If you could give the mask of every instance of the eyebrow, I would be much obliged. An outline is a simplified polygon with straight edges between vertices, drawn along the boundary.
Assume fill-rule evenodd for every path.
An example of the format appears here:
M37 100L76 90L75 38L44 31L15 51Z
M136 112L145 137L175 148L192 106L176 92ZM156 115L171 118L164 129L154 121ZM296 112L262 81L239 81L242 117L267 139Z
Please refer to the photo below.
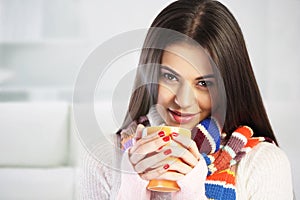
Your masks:
M160 69L164 69L169 71L175 75L181 77L177 72L170 68L166 66L162 65L161 64Z
M160 68L163 69L170 71L170 72L179 77L181 77L180 74L179 74L175 71L167 66L161 65ZM215 78L214 74L210 74L202 76L196 78L196 80L198 80L210 78Z
M214 74L210 74L202 76L201 76L195 79L198 80L210 78L215 78Z

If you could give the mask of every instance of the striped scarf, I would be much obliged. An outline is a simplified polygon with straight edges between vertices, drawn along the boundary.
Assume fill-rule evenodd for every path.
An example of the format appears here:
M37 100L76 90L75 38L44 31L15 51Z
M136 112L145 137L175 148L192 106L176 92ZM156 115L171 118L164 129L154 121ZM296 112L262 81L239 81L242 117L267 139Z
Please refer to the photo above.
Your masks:
M196 143L199 150L205 160L208 167L208 172L205 184L205 191L207 199L220 200L236 200L235 175L235 165L255 146L260 142L264 141L268 141L268 139L261 137L253 137L253 132L251 128L247 126L241 126L234 131L228 140L226 133L221 133L219 125L213 118L208 118L201 121L197 126L192 129L192 137ZM123 149L126 149L133 145L131 140L133 131L135 131L137 124L142 124L146 126L150 125L149 121L146 117L142 117L135 121L121 132L121 138Z
M192 131L194 138L200 152L203 156L208 167L208 173L205 186L206 195L208 199L234 200L236 199L235 176L235 165L255 146L260 142L264 141L268 141L268 139L264 137L253 137L253 132L251 128L247 126L240 126L232 133L229 140L224 132L222 135L220 129L216 121L212 118L207 118L199 123Z

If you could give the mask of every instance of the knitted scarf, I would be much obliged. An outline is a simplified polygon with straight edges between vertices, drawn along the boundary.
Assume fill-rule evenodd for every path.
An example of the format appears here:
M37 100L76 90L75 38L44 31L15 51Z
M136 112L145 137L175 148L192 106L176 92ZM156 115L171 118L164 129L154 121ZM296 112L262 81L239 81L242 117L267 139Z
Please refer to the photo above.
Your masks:
M221 200L236 200L235 175L235 165L255 146L260 142L265 141L270 141L266 138L262 137L253 137L253 132L251 128L247 126L241 126L234 131L228 140L226 133L222 133L216 120L212 118L208 118L201 121L197 126L192 129L192 137L196 143L199 150L205 160L208 167L208 172L205 184L205 194L208 199ZM131 140L133 131L135 131L137 124L142 124L146 126L150 125L148 118L144 116L133 122L128 127L121 132L121 142L124 150L133 145Z

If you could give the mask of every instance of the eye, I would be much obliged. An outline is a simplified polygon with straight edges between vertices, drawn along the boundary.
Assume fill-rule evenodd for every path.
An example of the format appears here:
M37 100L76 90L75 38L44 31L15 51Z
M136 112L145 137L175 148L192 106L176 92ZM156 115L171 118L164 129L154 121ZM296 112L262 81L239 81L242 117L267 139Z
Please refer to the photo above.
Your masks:
M178 79L176 76L170 73L163 73L163 77L168 80L171 81L177 81Z
M210 81L206 81L202 80L198 82L197 85L201 87L206 87L204 88L211 86L212 86L213 83Z

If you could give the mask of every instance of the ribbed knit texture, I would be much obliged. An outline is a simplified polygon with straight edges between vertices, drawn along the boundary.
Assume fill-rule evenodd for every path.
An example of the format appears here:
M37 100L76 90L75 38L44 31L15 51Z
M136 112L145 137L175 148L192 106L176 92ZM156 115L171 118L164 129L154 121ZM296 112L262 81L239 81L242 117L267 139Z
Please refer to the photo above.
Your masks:
M239 162L241 158L260 142L265 141L265 138L261 137L252 138L253 132L251 128L246 126L242 126L238 128L233 132L228 140L225 133L221 134L220 126L218 125L217 121L212 118L208 118L201 121L197 126L192 129L192 136L197 145L199 150L206 162L208 169L207 178L205 184L205 194L208 199L236 200L235 177L235 171L230 168L238 162ZM127 139L123 144L123 148L126 149L132 146L132 141L129 136L125 138ZM142 116L138 121L146 126L150 124L146 118ZM126 131L128 131L129 127Z
M196 136L201 135L197 137L205 137L214 138L208 140L211 147L205 149L206 151L201 152L207 164L208 168L208 175L205 184L205 191L207 198L211 199L234 200L236 199L235 178L235 170L231 170L232 166L239 162L241 158L260 142L266 140L263 138L252 138L253 133L252 129L246 126L242 126L238 128L233 132L228 140L225 140L226 136L223 133L223 139L222 141L223 145L220 145L219 138L221 138L221 133L216 134L218 126L215 120L209 118L202 121L196 128L198 130ZM196 142L200 150L203 143ZM202 125L200 124L210 124L208 125Z
M281 149L270 143L263 142L255 146L252 151L245 155L238 164L237 171L236 181L237 195L237 199L241 200L245 199L262 200L282 200L293 200L293 192L292 181L291 168L290 163L287 156Z
M236 178L236 192L237 200L292 200L293 198L292 179L290 171L290 165L286 154L280 149L274 145L269 143L264 142L259 144L251 151L242 158L237 167ZM129 193L135 193L136 198L130 199L133 200L161 200L159 199L171 200L171 197L167 198L159 193L147 199L140 199L136 197L139 196L146 191L135 189L145 187L143 184L135 185L130 182L135 180L132 180L121 179L122 172L114 170L95 160L90 154L87 154L83 159L83 164L80 169L79 189L79 195L78 199L83 200L113 200L117 199L128 200L124 197ZM185 186L188 187L193 186L197 184L193 178L185 181L189 183ZM185 196L184 200L193 200L197 199L194 194L189 196ZM193 169L191 173L201 173L201 170ZM135 174L129 175L139 179L140 179L139 175ZM114 153L107 156L115 157ZM119 198L116 197L119 193ZM178 200L183 199L179 197Z
M200 148L208 166L209 172L207 180L203 180L203 187L205 181L205 190L201 189L201 185L198 185L199 189L198 194L177 192L172 194L154 192L150 192L145 189L148 182L141 179L138 174L133 174L123 173L111 169L92 159L86 159L84 167L84 173L81 190L84 195L80 199L145 199L159 200L162 199L199 199L206 199L205 194L208 198L215 199L251 199L255 200L266 199L292 199L292 187L289 161L286 156L279 148L272 144L268 143L260 143L263 138L250 139L251 133L246 131L246 136L239 133L244 131L237 130L232 134L232 138L225 142L223 135L219 141L215 134L211 134L211 139L198 135L198 145L205 140L210 141L214 141L218 145L213 145ZM204 172L201 167L195 167L182 182L181 188L191 187L200 183L195 181L195 175L199 175ZM202 128L203 128L215 131L219 128L213 120L207 119L212 121L203 121ZM224 166L231 166L237 164L237 176L235 176L235 172ZM225 156L225 162L220 156L223 152ZM247 126L242 129L250 130ZM217 196L209 196L212 194L217 194ZM247 139L252 142L246 142ZM204 158L199 161L203 162ZM193 130L194 133L198 131Z

